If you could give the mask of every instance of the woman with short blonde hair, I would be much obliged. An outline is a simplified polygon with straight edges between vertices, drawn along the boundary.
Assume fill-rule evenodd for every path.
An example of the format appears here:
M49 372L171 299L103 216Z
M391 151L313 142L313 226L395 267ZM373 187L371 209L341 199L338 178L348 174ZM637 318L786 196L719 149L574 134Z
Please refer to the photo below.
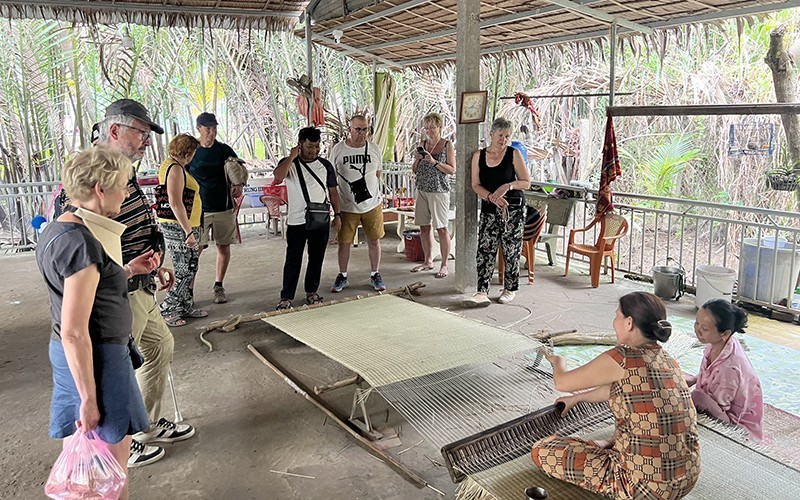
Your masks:
M439 240L441 264L435 278L445 278L449 275L448 261L450 253L449 217L450 195L450 179L455 173L455 152L452 142L443 138L441 134L443 123L442 117L437 113L428 113L423 119L424 139L418 144L412 169L416 176L415 223L419 225L424 258L423 263L412 268L412 272L426 271L433 269L433 247L435 243L432 229L436 230Z
M149 429L150 423L134 373L131 350L132 315L128 297L127 280L135 275L150 273L160 265L152 250L122 265L120 237L126 226L109 218L119 214L121 205L128 193L127 182L132 174L131 162L123 154L104 147L97 147L77 154L62 169L62 181L72 208L45 227L39 239L36 255L38 266L48 288L51 305L51 325L49 355L53 373L53 390L49 437L68 440L77 432L95 431L100 439L109 444L109 449L127 474L132 434ZM119 499L128 499L127 480Z

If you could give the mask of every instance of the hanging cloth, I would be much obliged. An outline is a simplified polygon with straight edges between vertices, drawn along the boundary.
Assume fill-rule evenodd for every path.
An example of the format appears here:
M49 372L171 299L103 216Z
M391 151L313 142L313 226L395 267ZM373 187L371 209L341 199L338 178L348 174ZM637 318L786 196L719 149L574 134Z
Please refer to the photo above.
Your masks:
M321 91L319 87L313 87L312 92L313 98L312 121L316 127L321 127L325 125L324 108L321 96Z
M612 191L610 185L617 177L621 175L621 169L618 154L612 116L609 113L607 120L603 151L600 182L597 201L596 216L599 217L609 211L613 211Z

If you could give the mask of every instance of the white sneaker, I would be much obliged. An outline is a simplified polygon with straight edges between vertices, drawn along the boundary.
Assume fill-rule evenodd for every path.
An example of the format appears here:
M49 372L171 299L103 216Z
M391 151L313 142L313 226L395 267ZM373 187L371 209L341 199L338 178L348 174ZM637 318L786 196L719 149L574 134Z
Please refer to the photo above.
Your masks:
M488 296L487 292L477 292L471 297L467 298L462 301L462 304L466 307L484 307L490 305L491 301Z
M133 438L142 443L149 443L158 442L167 443L185 440L190 438L195 434L195 430L191 425L183 424L176 424L164 418L160 418L151 431L137 433Z
M143 444L135 439L133 439L131 445L130 452L130 456L128 460L128 468L136 468L151 464L163 458L165 454L165 450L159 446L151 446Z
M503 304L507 304L513 301L515 297L515 291L505 290L504 289L498 300L499 303Z

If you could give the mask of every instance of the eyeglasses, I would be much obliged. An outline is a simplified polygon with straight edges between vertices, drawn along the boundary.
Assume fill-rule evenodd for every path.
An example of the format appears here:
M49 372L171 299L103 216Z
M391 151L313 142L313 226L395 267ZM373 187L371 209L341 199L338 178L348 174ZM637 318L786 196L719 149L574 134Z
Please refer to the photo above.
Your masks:
M117 124L119 125L139 132L141 140L144 141L150 138L151 132L150 130L143 130L137 127L131 126L132 125L121 124Z
M369 129L369 127L351 127L353 131L358 132L367 132Z

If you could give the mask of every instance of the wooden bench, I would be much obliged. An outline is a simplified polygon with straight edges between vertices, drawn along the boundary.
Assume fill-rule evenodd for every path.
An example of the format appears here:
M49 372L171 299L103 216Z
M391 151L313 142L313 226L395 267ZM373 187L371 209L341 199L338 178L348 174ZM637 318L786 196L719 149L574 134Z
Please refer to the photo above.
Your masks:
M526 203L532 206L539 206L543 204L547 205L547 215L546 222L549 224L547 230L542 232L539 238L539 242L545 244L549 265L554 265L556 261L557 247L557 240L563 237L562 228L564 228L570 223L576 201L573 197L564 199L552 197L540 192L526 191L524 194L526 199Z

